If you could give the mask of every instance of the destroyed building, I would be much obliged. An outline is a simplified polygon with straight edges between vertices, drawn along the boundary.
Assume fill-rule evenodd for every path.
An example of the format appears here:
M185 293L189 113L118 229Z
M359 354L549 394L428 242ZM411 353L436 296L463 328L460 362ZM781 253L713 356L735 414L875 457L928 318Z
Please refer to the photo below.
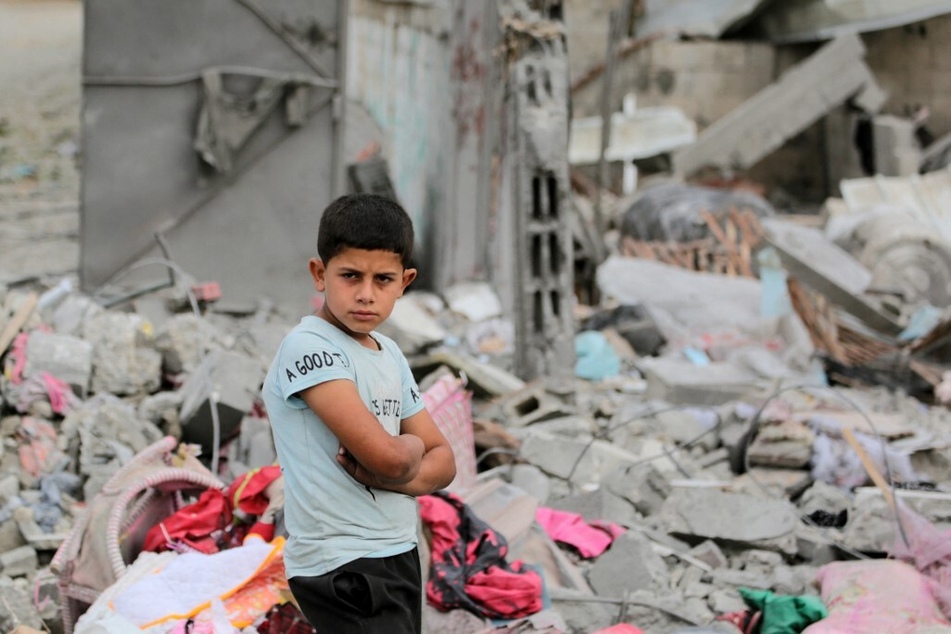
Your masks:
M0 98L0 406L0 633L172 631L190 619L214 632L285 632L299 615L288 597L281 556L281 480L259 388L283 334L318 301L305 274L316 236L315 211L344 191L372 191L397 198L414 216L422 275L383 326L408 356L429 408L456 454L457 476L447 492L421 500L423 578L444 572L453 555L432 547L447 540L428 514L447 505L505 553L466 575L502 576L521 593L504 607L464 591L454 609L433 599L424 607L427 632L724 632L951 631L951 356L951 170L951 88L943 81L951 5L946 2L646 0L417 0L140 2L124 11L103 0L0 0ZM228 570L203 586L172 592L162 576L188 570L198 556L200 570ZM134 601L163 587L162 602ZM454 536L456 550L477 547Z

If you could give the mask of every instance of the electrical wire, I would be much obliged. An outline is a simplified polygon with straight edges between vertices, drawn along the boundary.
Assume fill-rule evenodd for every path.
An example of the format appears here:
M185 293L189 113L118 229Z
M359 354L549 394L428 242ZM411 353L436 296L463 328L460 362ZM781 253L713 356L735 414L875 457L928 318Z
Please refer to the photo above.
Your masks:
M744 470L754 484L759 487L762 491L774 499L779 498L752 474L750 469L748 449L759 426L761 416L770 402L787 392L794 391L820 391L837 398L857 412L866 422L881 445L885 475L894 500L897 500L894 483L888 461L887 448L884 438L879 432L871 418L859 405L842 393L824 385L804 384L799 384L775 389L748 420L748 429L744 437L744 444L742 452ZM899 533L906 547L910 546L906 531L896 502L894 519ZM867 559L868 557L844 545L830 539L830 543L845 552L861 559ZM821 528L807 516L800 514L802 521L816 528Z

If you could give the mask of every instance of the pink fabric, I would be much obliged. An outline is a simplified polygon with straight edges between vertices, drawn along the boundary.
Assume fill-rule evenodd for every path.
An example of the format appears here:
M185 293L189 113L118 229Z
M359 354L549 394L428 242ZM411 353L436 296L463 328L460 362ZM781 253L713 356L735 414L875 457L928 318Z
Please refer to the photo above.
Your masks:
M861 632L896 634L914 634L926 629L931 634L951 634L951 625L943 616L934 598L935 583L904 562L892 560L865 560L863 561L833 562L820 568L816 576L821 586L821 597L829 611L829 616L805 629L802 634L853 634Z
M891 551L892 556L915 566L917 570L935 582L934 591L935 598L945 617L951 620L951 529L940 530L926 518L913 511L903 502L899 500L898 505L902 520L902 525L909 543L906 545L900 534L896 536L896 542Z
M13 365L9 370L7 376L13 384L20 384L23 380L23 373L26 361L26 348L28 341L29 333L20 333L15 338L13 342L8 357L13 360Z
M57 414L67 414L76 404L78 400L69 384L62 380L55 377L48 373L44 372L41 376L43 382L46 388L47 393L53 412Z
M596 521L589 523L580 515L545 507L539 507L536 512L536 519L554 541L572 546L585 558L593 558L599 556L612 544L615 539L627 530L623 527L612 522Z
M604 629L600 629L592 634L644 634L642 630L632 625L623 623L621 624L614 625Z
M465 389L462 381L450 374L442 377L423 393L422 398L437 427L447 439L455 457L457 475L447 489L451 491L463 491L475 485L477 472L476 467L471 400L472 394Z

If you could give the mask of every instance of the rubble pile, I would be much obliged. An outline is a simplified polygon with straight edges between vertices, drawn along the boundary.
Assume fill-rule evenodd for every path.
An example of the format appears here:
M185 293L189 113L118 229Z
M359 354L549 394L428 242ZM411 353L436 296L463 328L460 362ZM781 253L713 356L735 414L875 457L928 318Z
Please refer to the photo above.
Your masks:
M749 610L751 591L795 597L818 596L817 571L837 560L860 562L892 552L908 536L896 519L896 503L940 531L951 523L951 413L889 386L831 385L818 338L764 273L770 266L792 279L780 258L759 257L755 258L761 277L712 273L614 254L598 269L603 306L577 306L577 361L573 385L543 378L526 382L512 373L514 328L502 318L490 286L477 283L460 284L444 296L414 291L404 297L385 328L404 348L433 411L442 411L436 388L446 381L472 395L471 410L456 408L449 435L461 469L449 490L508 542L507 560L526 562L544 579L544 609L516 621L524 631L590 632L624 622L651 632L712 631ZM4 604L4 624L63 628L62 567L49 566L55 552L81 528L94 500L127 482L129 466L164 437L191 450L224 486L275 461L269 426L257 394L271 355L292 320L267 304L240 316L209 303L181 302L182 288L168 289L140 302L152 318L138 313L136 300L106 310L90 295L53 288L8 288L3 297L5 338L0 499L0 579L19 600ZM428 631L488 631L489 621L427 606ZM138 553L126 552L124 565L132 566ZM871 486L883 474L890 486ZM870 301L850 304L871 312Z

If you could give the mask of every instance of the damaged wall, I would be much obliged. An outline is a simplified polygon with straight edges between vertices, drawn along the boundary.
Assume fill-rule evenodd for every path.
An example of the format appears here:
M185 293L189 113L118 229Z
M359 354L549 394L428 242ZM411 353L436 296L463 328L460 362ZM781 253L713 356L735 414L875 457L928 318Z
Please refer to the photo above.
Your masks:
M615 80L615 94L618 101L626 92L634 90L640 106L671 105L682 108L687 116L695 119L700 131L779 78L784 71L815 53L821 43L777 46L766 42L656 40L622 57ZM951 131L951 84L946 79L949 62L944 59L943 44L951 33L951 16L940 16L910 25L861 34L867 50L865 61L888 97L882 112L908 118L928 107L927 129L937 138ZM861 162L854 143L857 114L848 106L833 109L826 118L792 139L748 171L749 178L784 189L805 202L817 203L836 193L839 180L862 176ZM591 23L568 29L575 116L599 115L600 77L585 82L584 74L604 62L604 34L607 28L604 3L589 3L568 2L566 13L578 21Z
M381 143L397 196L415 220L419 242L422 284L442 289L457 281L483 276L487 220L479 214L485 208L488 173L484 158L485 104L491 54L497 34L493 3L484 1L456 2L444 0L423 5L382 3L375 0L352 0L349 18L348 98L364 107L382 131Z

